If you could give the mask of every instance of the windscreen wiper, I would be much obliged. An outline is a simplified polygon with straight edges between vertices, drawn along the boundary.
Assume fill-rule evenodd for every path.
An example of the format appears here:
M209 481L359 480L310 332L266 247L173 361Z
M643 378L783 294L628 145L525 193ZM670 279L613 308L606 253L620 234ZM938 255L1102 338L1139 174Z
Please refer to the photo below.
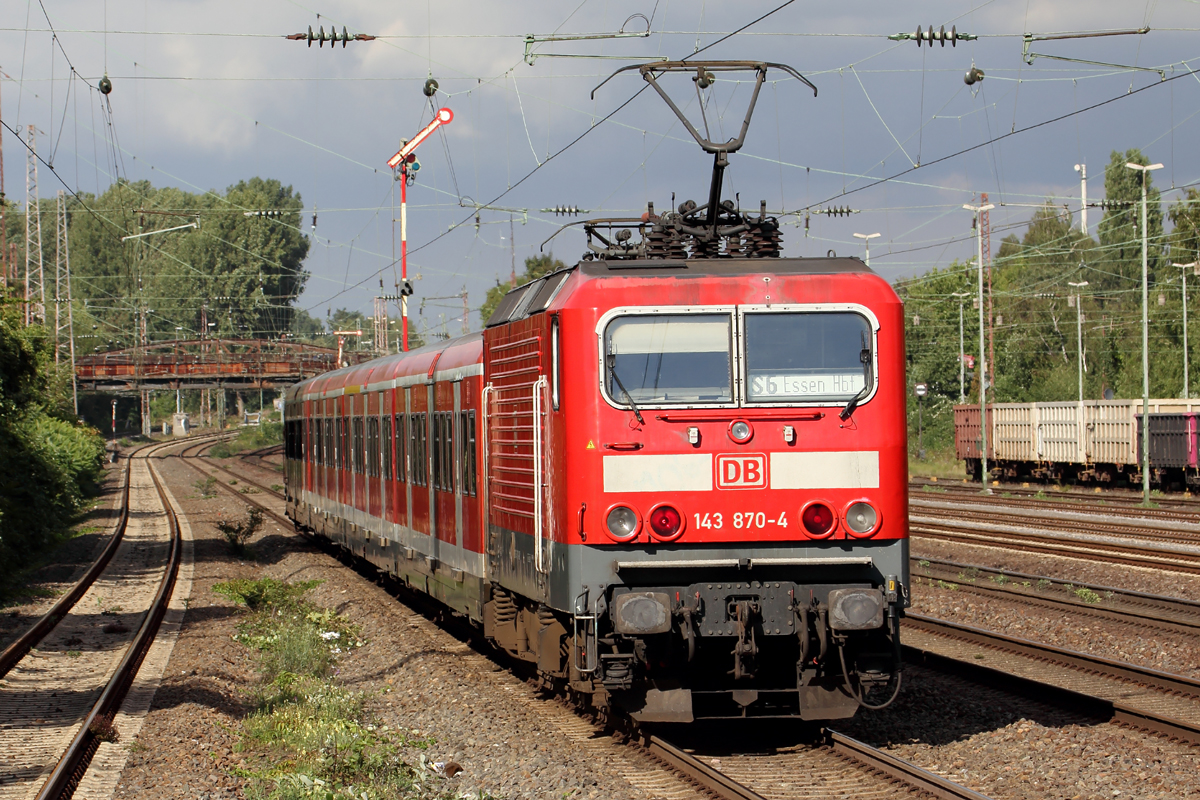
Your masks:
M871 352L865 341L865 337L862 337L862 348L860 352L860 360L863 365L864 377L864 387L852 397L839 414L839 418L844 421L848 419L856 409L859 403L867 396L871 387L870 372Z
M615 368L615 354L609 354L607 360L610 373L628 401L639 424L645 425L644 419L641 413L631 395L623 384Z

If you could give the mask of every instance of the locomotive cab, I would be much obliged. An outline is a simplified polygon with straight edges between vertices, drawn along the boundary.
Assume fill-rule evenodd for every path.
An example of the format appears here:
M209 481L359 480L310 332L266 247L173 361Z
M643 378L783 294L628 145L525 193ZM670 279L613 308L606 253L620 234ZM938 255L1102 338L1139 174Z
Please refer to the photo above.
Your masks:
M514 489L525 484L517 447L507 459L502 442L517 441L526 420L536 429L534 500L535 524L527 525L512 497L499 497L492 506L490 564L502 594L538 598L543 613L557 611L568 660L557 673L577 690L620 705L641 721L687 721L701 717L768 716L836 719L889 700L899 683L898 622L908 599L907 482L901 305L890 287L856 259L590 260L511 292L485 332L485 372L489 377L493 483ZM543 377L532 381L517 353L536 346L545 351ZM532 410L506 424L504 408ZM497 639L515 636L492 624ZM522 390L534 399L518 407Z

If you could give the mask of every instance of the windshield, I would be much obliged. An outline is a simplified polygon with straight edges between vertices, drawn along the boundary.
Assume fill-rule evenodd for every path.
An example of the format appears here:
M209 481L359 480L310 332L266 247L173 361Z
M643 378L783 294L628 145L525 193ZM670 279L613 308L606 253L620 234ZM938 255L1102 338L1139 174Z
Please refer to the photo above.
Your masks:
M869 365L872 334L869 323L862 315L851 312L808 312L756 313L745 314L746 400L750 402L809 402L820 401L845 402L856 396L865 387L867 378L862 357L864 349Z
M731 318L728 313L703 314L652 315L619 317L608 325L605 332L606 370L609 396L619 403L627 403L630 397L637 404L712 402L727 403L732 401L731 336Z

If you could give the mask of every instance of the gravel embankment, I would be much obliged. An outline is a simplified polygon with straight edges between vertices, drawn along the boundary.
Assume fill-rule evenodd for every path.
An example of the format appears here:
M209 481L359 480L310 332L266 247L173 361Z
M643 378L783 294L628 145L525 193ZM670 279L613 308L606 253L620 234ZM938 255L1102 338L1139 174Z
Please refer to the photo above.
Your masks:
M242 797L242 781L227 772L245 763L236 749L239 722L250 710L245 696L255 671L247 651L232 641L240 613L229 601L211 591L212 584L234 578L272 577L294 581L319 579L326 581L309 595L316 603L335 608L362 627L366 644L342 658L337 678L350 688L367 692L381 723L418 732L437 741L426 753L427 762L458 762L464 770L445 785L452 793L489 793L498 798L593 797L638 799L675 794L648 793L625 778L629 765L600 757L563 734L576 717L552 701L541 700L521 679L476 654L469 646L434 626L379 587L270 521L251 546L258 552L258 563L231 559L212 526L217 514L244 515L244 506L226 492L204 501L189 487L200 476L179 460L164 460L160 470L184 508L194 532L196 560L190 607L163 682L115 794L121 798ZM653 767L634 753L629 756L634 765L653 772Z
M1200 752L1197 748L1091 720L911 665L905 672L905 685L898 701L886 711L862 713L852 721L833 723L832 727L880 747L997 800L1100 800L1186 800L1200 797Z

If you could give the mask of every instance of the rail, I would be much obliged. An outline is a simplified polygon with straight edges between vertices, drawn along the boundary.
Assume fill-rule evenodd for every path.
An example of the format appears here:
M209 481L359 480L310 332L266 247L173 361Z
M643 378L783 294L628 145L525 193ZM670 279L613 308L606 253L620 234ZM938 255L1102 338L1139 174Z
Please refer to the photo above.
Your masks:
M1195 744L1200 744L1200 723L1175 718L1127 703L1017 675L1010 671L958 659L907 643L902 646L906 663L921 663L992 686L999 686L1039 701L1050 702L1094 716L1150 731ZM1150 687L1170 695L1200 698L1200 681L1186 677L1064 649L1045 644L910 613L906 616L905 626L1025 657L1033 661L1066 667L1080 672Z
M182 542L178 521L160 479L152 465L148 463L148 468L168 519L171 541L165 574L150 609L130 646L81 727L38 794L38 800L55 800L71 797L101 742L94 729L98 721L111 722L134 679L146 654L154 640L169 603L175 583L181 556ZM149 453L145 457L149 461Z

